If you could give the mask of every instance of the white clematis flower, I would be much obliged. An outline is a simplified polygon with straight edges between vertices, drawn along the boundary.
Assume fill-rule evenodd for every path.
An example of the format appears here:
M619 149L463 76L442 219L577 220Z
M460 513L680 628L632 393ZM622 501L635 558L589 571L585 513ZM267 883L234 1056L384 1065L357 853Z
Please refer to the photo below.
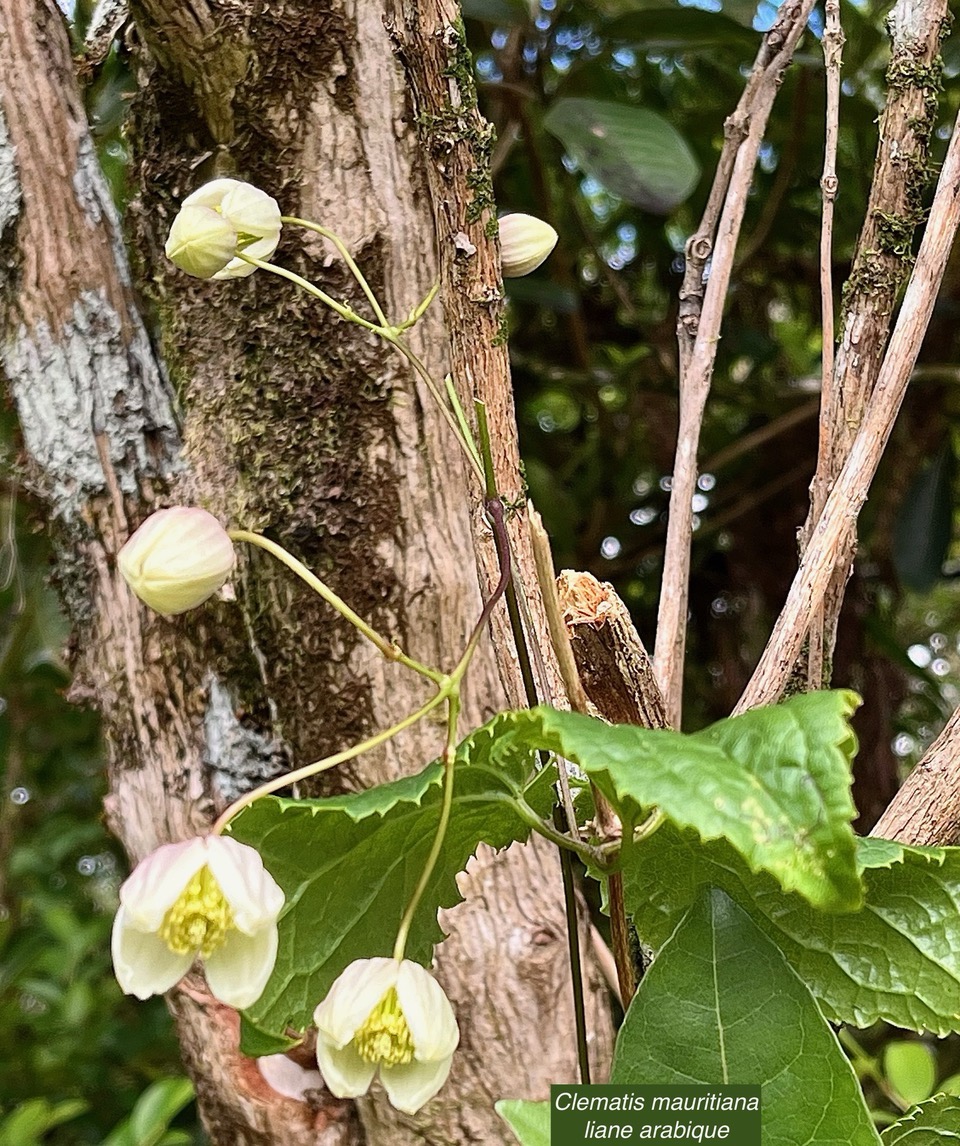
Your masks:
M277 919L284 903L283 892L264 867L258 851L229 838L211 836L162 846L139 863L120 889L121 904L113 925L112 950L115 974L123 991L143 999L169 990L184 976L198 956L203 960L210 992L220 1001L239 1010L250 1006L260 997L276 961L278 938Z
M437 981L418 963L381 957L355 961L340 975L313 1014L318 1030L317 1053L319 1069L329 1090L337 1097L356 1097L366 1093L377 1072L394 1108L413 1115L444 1085L459 1038L459 1029L450 1003Z
M248 276L257 268L235 256L238 251L263 260L269 260L277 247L282 224L279 207L274 199L251 184L228 178L220 178L207 183L186 198L172 226L164 251L179 268L196 277L220 279Z
M553 250L558 240L558 235L554 228L544 221L523 213L503 215L498 221L502 273L504 278L521 277L530 273L541 265Z
M117 558L119 570L134 593L153 610L166 615L175 615L199 606L223 585L234 569L235 551L230 537L214 516L199 507L176 506L157 511L148 517L121 548Z

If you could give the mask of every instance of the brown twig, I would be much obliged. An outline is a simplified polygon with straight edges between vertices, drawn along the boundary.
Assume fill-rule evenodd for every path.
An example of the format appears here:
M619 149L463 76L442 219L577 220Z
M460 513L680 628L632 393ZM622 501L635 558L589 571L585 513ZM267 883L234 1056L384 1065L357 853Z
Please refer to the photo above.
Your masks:
M829 491L826 478L835 430L834 422L837 400L834 390L835 338L833 284L833 223L838 184L836 169L839 123L840 75L844 36L841 23L839 0L825 0L825 27L822 41L826 76L826 114L824 160L821 182L822 201L820 255L820 280L822 343L820 425L818 464L810 492L811 510L805 542L809 536L809 530L821 514ZM813 690L822 684L824 656L823 606L818 604L811 626L808 653L808 686Z
M827 371L825 359L817 472L811 488L811 508L802 536L808 543L829 492L846 461L879 372L897 297L911 265L913 236L923 216L923 199L929 176L929 138L936 121L941 60L938 52L948 21L946 0L898 0L888 19L892 52L887 72L888 95L880 124L878 148L866 215L844 296L840 341L833 373ZM856 534L852 531L839 540L834 569L810 633L814 659L807 667L812 688L829 682L829 669L839 613L856 548Z
M777 700L801 648L814 608L823 598L837 564L839 548L853 529L899 411L933 308L960 219L960 121L954 129L917 259L876 385L848 457L815 528L786 601L755 672L735 710L739 711Z
M960 842L960 708L958 708L908 778L873 829L872 835L916 846L952 846Z
M680 418L669 513L654 662L671 726L679 728L682 705L682 681L688 602L693 495L696 491L698 445L703 414L710 386L726 295L754 168L778 87L814 6L814 0L796 0L782 5L776 25L767 33L737 109L726 121L724 146L701 226L687 245L687 267L681 291L678 336L680 351ZM705 288L703 273L708 257L712 262Z

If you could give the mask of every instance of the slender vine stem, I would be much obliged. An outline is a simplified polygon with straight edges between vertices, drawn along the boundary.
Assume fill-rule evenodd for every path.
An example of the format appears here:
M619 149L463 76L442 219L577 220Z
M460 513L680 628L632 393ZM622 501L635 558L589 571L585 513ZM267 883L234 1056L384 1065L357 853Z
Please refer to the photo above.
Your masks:
M569 839L564 831L564 811L558 806L554 807L554 820L557 832L566 842L558 845L564 900L568 950L571 975L578 1058L581 1080L585 1085L591 1081L581 954L579 941L577 899ZM514 584L511 580L506 586L505 598L525 695L529 707L535 707L539 701L527 643ZM509 554L509 542L503 518L502 504L497 489L489 430L484 403L477 401L476 408L488 507L495 501L500 505L499 516L491 518L495 539L500 535L499 545L504 543Z
M231 820L241 811L259 799L280 789L310 778L328 769L351 759L386 742L427 715L448 697L442 689L419 708L392 726L357 744L325 758L274 778L238 798L219 816L211 831L213 835L220 835Z
M281 216L281 222L300 226L315 232L333 243L369 301L379 324L383 327L387 327L391 325L383 311L377 298L346 246L337 234L319 224L296 217Z
M380 651L385 658L403 665L437 684L441 684L445 678L444 674L420 663L407 655L394 643L389 641L376 631L353 610L333 591L304 565L281 546L262 535L244 530L230 530L228 534L232 540L245 542L265 550L289 568L350 623Z
M383 324L374 323L357 314L351 307L337 301L310 281L283 267L238 251L236 256L247 263L291 281L335 311L339 316L377 334L401 353L413 367L428 388L441 413L453 432L468 461L478 477L482 477L482 471L474 449L464 437L455 417L443 399L441 390L422 361L401 337L401 333L408 324L394 326L384 320ZM350 265L369 300L374 294L351 258ZM311 227L332 238L332 233L311 223ZM379 316L383 314L378 303L375 309Z
M450 819L454 791L456 755L456 730L460 704L458 691L448 699L447 736L442 757L444 774L443 797L437 829L432 846L416 887L407 905L399 927L392 956L398 961L403 959L406 943L415 913L433 873L443 845Z

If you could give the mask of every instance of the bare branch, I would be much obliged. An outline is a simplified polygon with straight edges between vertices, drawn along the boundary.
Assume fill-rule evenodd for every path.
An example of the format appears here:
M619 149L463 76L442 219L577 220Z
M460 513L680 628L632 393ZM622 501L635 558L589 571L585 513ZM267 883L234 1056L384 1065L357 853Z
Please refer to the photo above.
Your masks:
M823 44L826 78L826 116L824 165L821 180L822 205L820 256L820 275L822 328L821 403L818 467L811 489L811 513L808 529L821 513L828 493L827 480L834 428L832 420L836 405L834 385L835 345L832 252L834 211L838 187L836 160L838 141L841 60L844 36L840 20L839 0L826 0ZM808 679L811 688L819 687L823 677L823 608L819 605L811 629L808 657Z
M693 497L696 490L698 444L703 414L712 376L723 311L748 194L760 145L779 85L814 6L814 0L797 0L782 6L778 20L765 37L742 98L725 125L726 140L702 224L687 246L688 266L681 292L678 337L680 348L680 417L670 505L654 661L671 726L679 727L682 705L682 682L688 600ZM708 258L712 261L704 290L704 273Z
M912 845L955 845L960 843L960 708L958 708L899 791L873 830L873 835Z
M913 236L923 216L923 195L930 177L929 142L936 115L942 65L938 52L948 24L946 0L899 0L888 19L892 53L887 72L888 95L880 126L879 141L869 202L851 273L845 288L840 343L833 372L827 369L826 324L818 467L811 489L811 510L802 535L807 543L831 488L846 461L878 375L897 296L910 267ZM820 687L827 682L839 613L856 546L854 531L843 537L823 603L811 628L810 687ZM830 5L823 51L829 53ZM827 54L829 84L831 57Z
M853 529L896 418L930 318L960 219L960 125L956 123L916 262L880 374L848 458L819 519L784 606L756 670L737 707L738 711L777 700L799 652L814 608L822 600L836 565L838 547Z

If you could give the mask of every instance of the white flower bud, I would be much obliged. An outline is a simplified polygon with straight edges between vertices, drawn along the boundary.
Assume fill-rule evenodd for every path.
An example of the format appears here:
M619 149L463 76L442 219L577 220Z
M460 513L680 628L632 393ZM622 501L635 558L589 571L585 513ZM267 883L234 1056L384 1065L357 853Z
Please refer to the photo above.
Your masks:
M207 183L185 199L171 229L165 249L167 255L177 266L196 277L221 279L247 276L257 268L236 257L238 251L263 260L270 260L276 248L281 230L281 216L278 204L272 197L250 184L222 177ZM211 216L216 216L220 223L214 223Z
M532 216L519 213L502 216L498 221L501 252L502 273L504 278L520 277L530 273L542 264L555 247L559 235L549 224Z
M277 919L284 904L283 892L264 867L258 851L229 838L211 836L162 846L139 863L120 889L120 907L113 925L112 950L115 974L123 991L142 999L166 992L184 976L198 956L203 960L210 992L220 1001L239 1010L250 1006L260 997L274 967L278 943Z
M198 606L222 586L234 568L235 553L232 541L215 517L200 508L179 506L158 511L146 519L121 549L117 559L120 572L132 590L144 603L157 612L170 615L182 613Z
M328 1089L337 1097L356 1097L366 1093L377 1074L394 1108L412 1115L440 1090L447 1078L460 1034L451 1005L439 984L423 967L409 960L374 958L355 961L340 975L313 1014L318 1030L317 1050L318 1066Z
M237 233L226 219L216 211L199 205L184 205L174 220L165 247L166 256L178 267L194 277L210 278L225 268L235 256L238 240Z

